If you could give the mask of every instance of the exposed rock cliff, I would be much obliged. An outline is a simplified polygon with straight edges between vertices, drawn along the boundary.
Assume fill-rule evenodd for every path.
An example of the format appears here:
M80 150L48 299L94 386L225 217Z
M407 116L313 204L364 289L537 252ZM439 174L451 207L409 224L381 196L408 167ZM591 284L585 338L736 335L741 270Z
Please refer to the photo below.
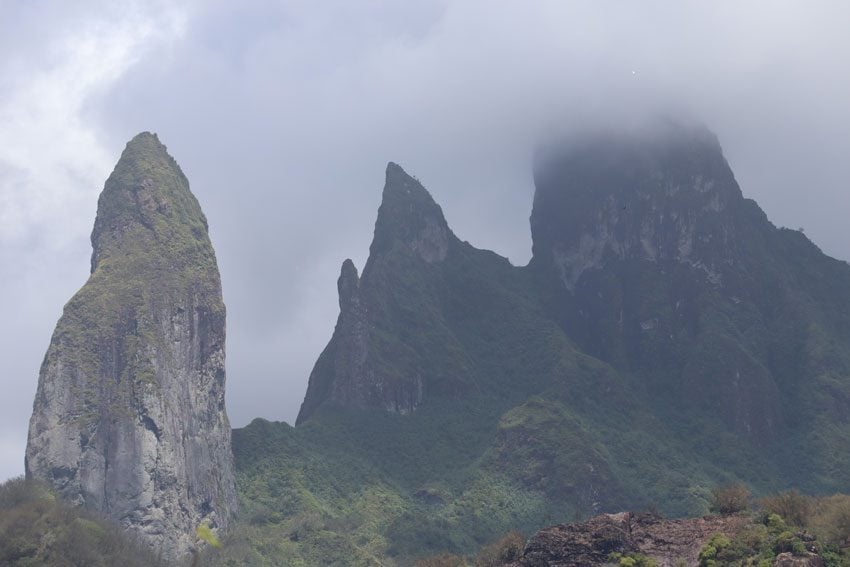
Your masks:
M405 413L412 411L421 403L426 390L443 391L461 387L457 384L449 385L440 376L462 377L455 366L447 366L430 375L426 368L434 368L429 359L438 351L459 350L452 335L448 332L440 299L435 292L435 279L439 279L443 264L453 249L463 246L449 229L441 210L424 187L395 163L389 163L386 170L386 180L369 258L361 279L350 259L344 262L338 282L340 314L333 337L318 361L310 377L308 390L297 421L302 422L323 402L360 407L380 407L392 412ZM430 345L421 345L406 339L420 330L438 333Z
M30 426L26 458L26 475L48 482L68 501L94 509L134 532L167 557L175 558L187 553L196 541L195 530L203 523L216 530L226 528L237 505L230 444L231 432L225 409L225 314L219 275L204 216L180 168L154 134L142 133L129 142L101 194L92 238L93 252L90 279L65 307L42 365Z
M725 267L740 261L740 233L736 228L736 210L744 205L744 200L715 136L704 128L662 123L639 132L599 133L541 152L535 172L536 191L531 222L535 262L551 263L565 288L574 291L582 275L617 260L643 260L663 268L679 263L696 268L713 284L722 285Z

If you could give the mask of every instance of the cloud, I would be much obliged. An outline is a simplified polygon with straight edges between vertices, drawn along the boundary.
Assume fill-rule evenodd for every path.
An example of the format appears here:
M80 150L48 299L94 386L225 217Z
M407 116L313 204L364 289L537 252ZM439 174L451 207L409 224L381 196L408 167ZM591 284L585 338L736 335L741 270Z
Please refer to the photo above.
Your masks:
M4 436L0 442L0 478L23 472L23 449L39 365L61 307L88 276L88 243L98 194L117 157L116 148L106 145L97 125L87 117L87 112L135 62L144 57L147 46L171 40L182 32L183 21L178 10L144 11L144 4L118 3L73 8L35 3L12 7L0 26L1 41L14 44L14 49L3 49L0 59L0 188L0 265L0 310L5 316L0 330L0 357L6 362L0 411Z
M6 67L16 70L8 84L4 84L4 95L0 104L0 180L3 190L0 194L0 239L6 242L55 225L58 229L47 235L47 242L54 245L67 239L68 235L85 232L90 224L84 215L68 214L91 210L92 200L115 161L110 148L103 147L95 125L86 120L85 109L144 54L142 46L179 32L181 25L176 13L164 21L133 9L117 21L92 19L72 30L52 30L44 47L33 45L25 66L21 61L4 61Z

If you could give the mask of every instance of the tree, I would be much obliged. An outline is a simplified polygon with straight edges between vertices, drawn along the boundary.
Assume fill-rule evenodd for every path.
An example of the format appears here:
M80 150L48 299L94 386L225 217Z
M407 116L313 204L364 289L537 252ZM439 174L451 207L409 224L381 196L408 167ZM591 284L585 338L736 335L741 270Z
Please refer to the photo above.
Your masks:
M713 489L712 494L711 511L723 515L728 515L737 513L747 509L750 492L743 484L734 484Z

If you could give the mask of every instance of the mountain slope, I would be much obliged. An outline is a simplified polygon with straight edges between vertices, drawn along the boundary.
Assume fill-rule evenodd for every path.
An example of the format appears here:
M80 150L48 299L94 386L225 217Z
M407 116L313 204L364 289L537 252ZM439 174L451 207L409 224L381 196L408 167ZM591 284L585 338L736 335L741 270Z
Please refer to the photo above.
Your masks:
M532 224L534 255L531 266L549 286L548 310L583 350L636 377L650 395L654 412L670 423L691 428L690 443L712 443L711 436L723 435L719 459L732 444L780 466L777 478L816 491L845 489L850 481L848 411L850 401L850 266L822 254L801 232L775 228L753 201L744 198L713 134L703 128L661 123L647 131L601 135L565 145L541 159L536 172L536 192Z

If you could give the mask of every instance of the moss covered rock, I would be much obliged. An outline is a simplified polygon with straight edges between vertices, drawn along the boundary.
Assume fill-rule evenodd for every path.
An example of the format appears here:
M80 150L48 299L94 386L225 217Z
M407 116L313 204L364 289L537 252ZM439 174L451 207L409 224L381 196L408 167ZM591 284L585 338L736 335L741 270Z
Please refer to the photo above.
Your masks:
M154 134L141 133L130 141L101 193L92 239L93 250L90 279L68 303L57 325L42 366L29 434L26 462L27 476L47 482L65 499L98 512L140 535L148 544L172 558L186 553L195 544L197 527L226 528L236 506L229 426L224 404L225 311L215 256L208 236L206 220L183 172Z

